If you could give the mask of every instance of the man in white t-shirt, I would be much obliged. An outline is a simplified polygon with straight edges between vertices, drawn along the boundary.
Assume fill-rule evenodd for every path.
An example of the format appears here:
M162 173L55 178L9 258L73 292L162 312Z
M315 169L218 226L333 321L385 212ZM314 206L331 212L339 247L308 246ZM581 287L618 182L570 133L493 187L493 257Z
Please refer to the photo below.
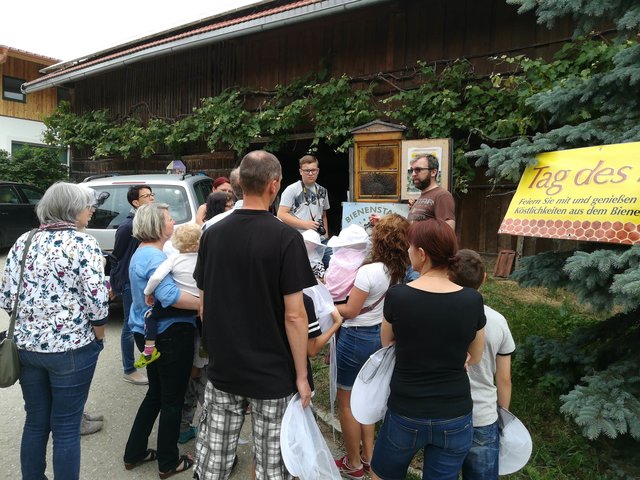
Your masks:
M473 402L474 443L463 464L463 480L498 480L500 436L498 426L498 406L508 409L510 404L512 387L511 382L511 356L515 350L515 344L506 320L501 314L485 305L485 314L487 321L485 328L485 345L482 360L477 365L469 366L468 371ZM472 250L462 249L456 255L457 262L451 274L451 280L462 286L478 289L484 282L486 275L480 254Z
M290 226L297 229L301 233L307 230L317 231L324 238L329 238L326 212L330 207L327 189L316 183L319 172L319 163L317 158L311 155L305 155L299 160L301 180L290 185L283 191L277 213L277 217Z

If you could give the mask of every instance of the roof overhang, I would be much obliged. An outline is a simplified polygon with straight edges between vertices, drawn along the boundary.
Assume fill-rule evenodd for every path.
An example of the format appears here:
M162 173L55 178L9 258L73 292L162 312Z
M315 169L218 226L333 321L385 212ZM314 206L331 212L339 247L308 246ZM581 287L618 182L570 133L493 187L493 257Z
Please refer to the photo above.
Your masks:
M59 60L46 56L3 45L0 45L0 63L4 63L8 57L11 57L47 66L57 63Z
M243 15L241 10L237 17L175 35L148 42L129 49L79 63L48 74L36 80L22 84L23 93L30 93L82 79L138 62L238 37L252 34L322 17L333 15L350 9L359 8L385 2L390 0L301 0L253 14Z

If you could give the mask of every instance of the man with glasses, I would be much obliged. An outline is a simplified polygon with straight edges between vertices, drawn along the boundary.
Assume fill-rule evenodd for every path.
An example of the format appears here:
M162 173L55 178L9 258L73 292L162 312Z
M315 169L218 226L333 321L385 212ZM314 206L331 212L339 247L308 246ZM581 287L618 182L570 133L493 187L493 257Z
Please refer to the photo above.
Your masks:
M110 274L111 290L110 294L113 299L117 294L122 297L124 318L121 334L121 353L123 368L123 380L136 385L148 385L148 378L134 367L134 339L133 334L128 324L129 314L132 302L128 271L130 261L140 242L132 236L132 224L135 212L142 205L154 202L154 195L151 188L146 185L135 185L130 187L127 193L127 199L132 209L126 218L116 229L114 248L112 254L114 260Z
M438 158L430 154L429 154L410 160L410 167L408 172L411 176L414 186L421 191L420 197L414 201L408 202L411 208L407 219L412 222L423 220L427 218L438 218L443 220L455 230L455 205L453 197L449 191L439 186L436 182L439 166ZM374 225L381 218L376 214L370 214L369 221Z
M410 222L420 221L429 218L437 218L443 220L455 230L455 205L453 197L449 191L439 186L436 182L439 166L438 158L430 154L411 159L409 173L415 187L421 191L420 197L414 201L408 202L411 208L407 218ZM410 265L405 278L405 282L413 281L420 276ZM380 218L377 214L371 214L368 221L374 226Z
M330 207L327 189L316 183L319 172L319 163L317 158L311 155L305 155L299 160L301 180L288 186L282 193L277 215L282 221L302 233L307 230L313 230L317 232L324 238L328 238L328 228L326 212Z
M449 191L439 186L436 182L439 166L438 160L434 155L427 154L410 161L410 166L409 171L414 186L421 191L421 196L412 204L408 219L410 222L423 220L427 218L438 218L443 220L455 230L455 205L453 197Z

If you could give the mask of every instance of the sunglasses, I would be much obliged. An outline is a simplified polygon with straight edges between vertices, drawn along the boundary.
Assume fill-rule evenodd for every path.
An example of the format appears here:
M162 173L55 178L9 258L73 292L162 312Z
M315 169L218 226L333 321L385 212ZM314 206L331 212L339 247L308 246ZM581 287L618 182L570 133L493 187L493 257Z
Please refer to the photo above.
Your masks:
M414 173L418 175L424 171L435 170L437 170L435 168L423 167L414 167L408 169L408 174L410 174Z

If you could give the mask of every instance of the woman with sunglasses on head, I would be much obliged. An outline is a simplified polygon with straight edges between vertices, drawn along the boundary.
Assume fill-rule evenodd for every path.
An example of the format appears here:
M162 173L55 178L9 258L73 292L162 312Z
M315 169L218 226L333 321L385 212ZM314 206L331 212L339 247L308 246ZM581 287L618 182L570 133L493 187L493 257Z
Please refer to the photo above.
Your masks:
M212 185L212 189L211 193L220 192L227 193L233 195L233 190L230 183L229 179L225 177L218 177L213 181ZM198 208L196 215L195 224L201 225L207 220L205 217L207 214L207 208L208 210L207 201ZM207 218L212 218L212 215Z
M209 194L205 204L205 214L203 218L203 223L216 216L219 214L232 209L235 202L235 196L231 193L224 191L217 191Z
M412 266L420 275L416 280L405 285L395 285L389 289L385 301L382 328L382 344L386 346L395 343L396 361L390 385L391 389L386 416L377 438L371 464L372 478L388 480L405 478L408 467L414 456L422 448L424 452L423 479L457 480L465 457L472 444L473 434L471 392L465 364L477 364L481 359L484 346L484 326L486 322L482 296L474 289L459 286L449 280L448 272L457 250L457 241L453 229L442 220L432 218L412 223L408 230L409 254Z
M45 479L47 443L51 434L53 441L53 473L55 478L74 480L80 477L80 431L83 412L99 355L103 348L104 328L108 315L108 292L103 271L101 251L95 238L83 232L92 216L94 200L93 193L74 184L60 182L50 186L38 204L36 212L41 224L32 237L26 252L24 272L20 279L21 265L29 232L22 235L9 251L3 276L0 280L0 307L10 312L17 301L14 337L18 350L21 370L19 380L25 404L26 417L23 431L20 456L22 479Z

